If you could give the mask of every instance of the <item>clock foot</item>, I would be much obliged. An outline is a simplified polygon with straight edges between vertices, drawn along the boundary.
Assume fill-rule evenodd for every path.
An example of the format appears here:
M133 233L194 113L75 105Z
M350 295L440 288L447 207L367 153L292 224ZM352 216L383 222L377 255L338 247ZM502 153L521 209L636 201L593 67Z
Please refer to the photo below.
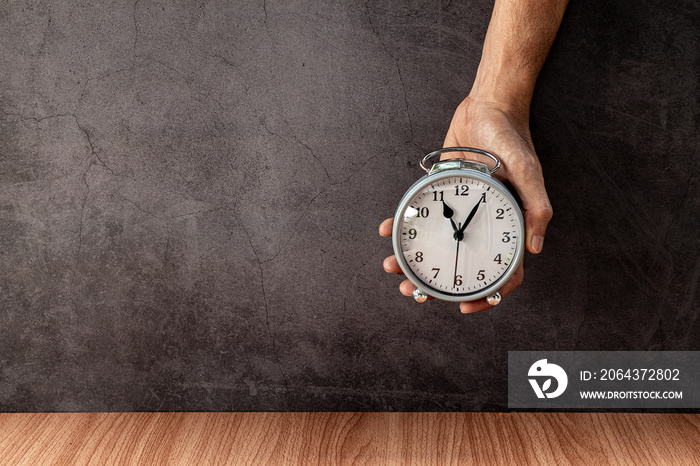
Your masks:
M424 303L428 300L428 295L424 293L419 289L418 288L414 290L412 295L414 299L417 303Z
M500 292L496 292L495 294L491 295L486 298L488 303L492 306L496 306L497 305L501 302L502 298L502 296Z

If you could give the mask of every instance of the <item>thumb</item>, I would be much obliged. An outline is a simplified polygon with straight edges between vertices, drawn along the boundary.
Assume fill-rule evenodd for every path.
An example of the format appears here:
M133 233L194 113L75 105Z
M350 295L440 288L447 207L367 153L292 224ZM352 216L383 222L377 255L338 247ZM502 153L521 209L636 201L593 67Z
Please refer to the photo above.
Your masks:
M526 232L526 248L532 253L536 254L542 251L545 236L547 227L553 215L553 210L544 185L544 181L540 170L533 170L524 176L509 177L511 182L518 192L523 204L524 216Z
M532 254L540 254L544 245L544 237L553 214L552 206L547 195L547 191L544 186L544 178L542 174L542 169L536 156L530 154L524 155L516 165L509 170L508 179L516 190L523 204L523 215L525 219L525 246Z

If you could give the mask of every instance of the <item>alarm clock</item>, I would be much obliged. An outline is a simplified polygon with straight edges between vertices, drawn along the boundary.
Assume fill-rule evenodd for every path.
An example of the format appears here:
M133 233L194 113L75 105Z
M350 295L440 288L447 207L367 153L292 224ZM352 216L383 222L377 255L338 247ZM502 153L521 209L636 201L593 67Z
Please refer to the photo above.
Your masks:
M500 167L500 159L485 150L465 147L453 147L438 150L426 155L421 161L421 166L427 173L411 186L403 196L396 211L392 234L393 247L397 261L407 279L417 287L412 296L419 303L425 302L429 296L448 301L472 301L485 297L490 305L497 305L501 299L500 289L516 271L523 257L525 232L523 216L516 199L500 181L492 176ZM481 162L459 158L436 160L442 153L467 152L485 156L495 164L491 167Z

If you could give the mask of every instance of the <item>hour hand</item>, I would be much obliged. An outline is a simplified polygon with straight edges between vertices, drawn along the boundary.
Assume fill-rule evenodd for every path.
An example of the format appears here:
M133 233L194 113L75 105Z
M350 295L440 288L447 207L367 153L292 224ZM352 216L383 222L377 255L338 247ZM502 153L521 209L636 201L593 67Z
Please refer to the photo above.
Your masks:
M453 228L455 232L459 231L457 226L452 218L454 214L454 211L443 201L443 213L444 217L449 219Z

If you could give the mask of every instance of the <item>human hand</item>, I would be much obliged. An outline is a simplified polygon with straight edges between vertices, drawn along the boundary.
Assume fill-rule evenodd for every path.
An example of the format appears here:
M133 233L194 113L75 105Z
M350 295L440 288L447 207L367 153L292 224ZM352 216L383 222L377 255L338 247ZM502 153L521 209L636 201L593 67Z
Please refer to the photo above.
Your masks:
M525 245L528 251L536 254L542 250L546 228L552 216L553 211L546 192L541 167L531 140L528 121L530 114L526 111L518 111L516 107L509 107L472 96L465 99L456 110L444 142L444 147L475 147L490 151L501 159L501 168L495 176L512 184L522 200L526 231ZM507 283L499 290L504 298L522 283L524 273L522 261L517 270ZM460 309L464 314L492 308L483 298L475 301L460 303ZM403 274L394 255L384 259L384 269L389 273ZM392 233L393 219L386 219L379 227L380 236L390 237ZM411 296L416 287L408 280L404 280L399 287L401 293L406 296ZM445 158L464 157L464 153L450 153L442 155Z

